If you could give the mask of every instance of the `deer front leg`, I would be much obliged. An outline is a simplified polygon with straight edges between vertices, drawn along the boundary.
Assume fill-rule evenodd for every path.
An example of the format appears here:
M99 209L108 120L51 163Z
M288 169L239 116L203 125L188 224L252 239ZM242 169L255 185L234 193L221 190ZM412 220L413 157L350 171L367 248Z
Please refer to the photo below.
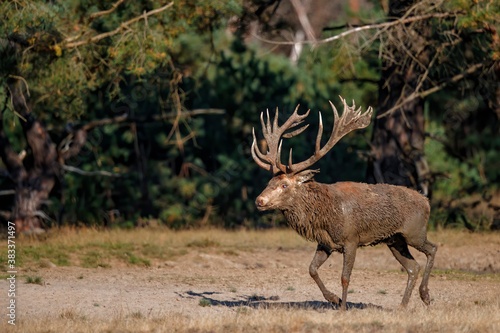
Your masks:
M347 310L347 296L350 277L353 267L356 255L357 245L348 245L344 247L343 256L343 267L341 279L342 289L342 295L341 310Z
M331 253L322 247L318 246L314 257L310 265L309 270L310 275L314 280L320 289L324 296L326 300L335 304L339 306L341 301L338 296L326 289L326 288L319 276L317 269L327 260Z

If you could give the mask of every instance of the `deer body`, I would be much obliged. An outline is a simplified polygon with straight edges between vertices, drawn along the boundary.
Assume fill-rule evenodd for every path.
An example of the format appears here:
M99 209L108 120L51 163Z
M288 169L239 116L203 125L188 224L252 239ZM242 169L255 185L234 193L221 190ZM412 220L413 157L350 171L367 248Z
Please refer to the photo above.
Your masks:
M288 191L282 195L292 200L288 203L275 203L283 213L289 226L307 240L314 241L321 245L334 251L339 250L349 242L356 242L358 246L374 245L388 240L396 234L409 235L425 231L430 213L430 209L427 198L408 188L383 184L370 185L361 183L343 182L332 184L321 184L312 180L298 185L294 188L287 186ZM268 194L264 191L257 199L258 203Z
M309 269L310 274L317 284L327 300L341 306L345 311L348 287L357 247L386 243L396 258L408 272L408 281L401 305L407 305L416 282L420 267L408 250L408 245L427 255L427 263L419 290L421 299L427 305L431 302L427 286L437 246L427 240L426 230L430 212L430 207L427 198L415 191L404 187L384 184L369 184L349 182L341 182L333 184L321 184L312 179L319 170L304 170L320 158L344 135L354 129L368 126L371 108L365 114L348 107L343 99L345 110L340 119L332 103L336 122L333 132L325 147L320 149L322 125L320 116L320 128L316 143L316 152L309 160L296 164L291 162L291 153L288 167L280 163L281 144L276 141L281 137L291 137L301 133L306 127L284 135L285 131L301 123L308 114L300 116L296 111L283 126L278 127L276 116L272 127L268 118L267 124L261 119L266 140L270 148L267 155L262 154L255 145L255 134L251 152L255 160L260 166L276 173L265 189L256 199L256 206L261 211L277 209L283 213L289 226L303 237L318 244L317 250ZM342 287L342 299L326 289L316 270L328 259L332 252L341 252L344 257L341 281Z

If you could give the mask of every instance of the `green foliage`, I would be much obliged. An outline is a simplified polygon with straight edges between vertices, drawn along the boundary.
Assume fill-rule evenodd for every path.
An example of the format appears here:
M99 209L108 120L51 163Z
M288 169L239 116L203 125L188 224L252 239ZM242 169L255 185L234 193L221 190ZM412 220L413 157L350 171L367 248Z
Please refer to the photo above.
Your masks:
M151 265L151 263L149 259L142 258L137 256L132 253L126 253L126 254L129 258L128 262L132 264L136 264L141 265L148 267L152 266Z
M71 130L91 121L123 115L142 117L194 109L221 108L226 114L173 119L152 123L112 124L89 130L86 144L80 153L64 163L88 172L100 170L114 173L118 177L88 176L66 172L62 183L56 186L44 211L55 220L64 206L65 223L130 227L143 218L155 218L161 224L175 229L211 225L227 227L246 226L264 226L277 223L275 216L258 214L253 202L271 176L256 166L249 153L253 126L260 138L260 112L279 107L281 123L300 103L300 113L311 108L310 127L300 137L285 141L283 152L292 147L297 161L311 156L318 126L318 111L322 112L326 136L334 123L328 99L341 109L337 94L355 101L365 109L368 105L377 106L381 64L380 53L381 40L345 39L337 43L305 48L296 66L286 58L244 43L241 36L227 34L228 19L242 14L242 1L175 1L172 6L154 15L139 19L120 31L120 24L167 5L168 1L127 1L108 14L91 18L92 14L111 8L115 1L74 0L69 1L27 1L5 2L0 5L0 86L10 76L23 77L28 85L35 116L44 121L54 142L59 143ZM441 138L441 142L427 140L426 152L431 170L447 177L437 177L433 192L437 214L436 225L474 225L461 210L451 211L447 204L451 199L479 192L493 192L500 181L498 120L483 100L495 93L495 83L485 74L465 80L428 99L428 131ZM499 57L500 53L491 33L477 33L481 30L488 31L490 22L498 22L499 4L494 1L475 2L455 0L446 2L440 10L455 12L468 11L456 21L443 19L430 20L429 50L442 56L429 71L429 81L438 82L461 73L466 66ZM322 172L316 178L320 181L363 180L366 168L360 153L368 149L369 132L359 131L345 138L316 165ZM6 89L0 89L0 108L8 107L3 114L3 126L15 152L29 151L21 129L21 120L11 109ZM97 250L80 258L90 268L108 263ZM377 3L373 11L360 13L360 20L382 21L386 16ZM442 32L456 27L460 38L468 41L440 49L450 38ZM130 255L123 260L146 265L138 255ZM1 179L1 188L12 186L8 179ZM68 261L68 257L60 257L59 265ZM340 32L323 32L323 37ZM6 199L3 205L10 206L12 200ZM80 46L67 46L82 41Z
M199 305L203 307L208 307L212 305L212 304L211 300L206 298L202 298L201 300L200 298Z
M295 67L284 57L271 54L259 55L259 49L245 45L240 38L228 35L222 24L230 17L240 12L240 3L236 1L179 1L167 10L131 24L127 31L74 48L64 47L69 43L111 32L125 22L145 12L163 7L168 2L138 2L122 4L110 13L90 19L90 15L111 7L112 1L81 0L69 2L51 2L51 10L41 1L2 5L10 18L2 26L0 36L15 36L36 46L27 49L22 58L17 49L13 54L6 43L0 49L10 62L0 68L1 73L20 75L28 81L32 100L37 101L35 113L51 127L55 142L66 135L65 128L124 114L145 116L178 110L178 99L184 108L221 108L227 113L223 116L200 116L195 119L148 124L109 125L90 130L86 144L81 153L65 163L89 172L97 170L115 173L120 177L94 176L90 178L70 172L64 175L64 187L53 190L52 204L44 208L54 219L63 207L67 224L130 226L142 217L158 217L161 223L171 228L193 227L208 223L228 227L274 223L267 216L257 215L253 200L271 177L255 165L250 156L251 129L259 124L260 112L269 107L279 107L282 120L301 102L301 111L313 109L311 129L302 137L285 144L294 147L295 159L309 157L317 128L317 110L323 110L325 127L329 128L333 121L328 100L338 103L334 95L343 94L363 105L372 101L376 85L363 83L363 90L353 81L343 85L339 83L339 76L347 80L358 74L375 79L378 73L358 55L348 54L360 60L351 71L341 64L346 48L327 47L311 50ZM359 134L340 143L339 148L317 166L325 170L319 180L362 179L365 166L355 152L366 148L365 141ZM11 126L10 138L23 138L19 126ZM14 114L6 115L3 123L18 121ZM35 29L30 25L33 20L43 22ZM20 139L19 150L26 144Z
M43 285L43 281L42 277L38 276L33 276L29 275L27 276L26 277L26 284L36 284Z
M472 218L464 205L470 197L480 194L481 200L488 201L492 198L487 196L498 192L500 180L499 157L500 142L498 117L487 106L483 104L481 96L473 94L466 96L456 96L453 91L431 99L431 105L436 100L447 105L446 112L435 120L431 120L428 125L428 131L441 140L428 140L426 147L426 153L430 168L437 176L433 189L433 200L435 208L433 222L433 226L464 227L474 231L488 229L490 224L484 216Z

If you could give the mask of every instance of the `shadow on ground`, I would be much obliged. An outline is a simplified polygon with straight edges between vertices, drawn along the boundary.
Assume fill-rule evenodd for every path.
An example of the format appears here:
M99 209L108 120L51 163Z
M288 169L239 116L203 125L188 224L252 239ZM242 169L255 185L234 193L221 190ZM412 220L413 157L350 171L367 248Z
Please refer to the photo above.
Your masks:
M180 297L187 298L197 298L204 301L207 305L231 307L238 307L245 306L254 308L275 309L292 309L323 310L339 310L338 306L329 302L321 301L284 302L279 302L279 296L272 296L268 298L261 296L239 296L243 299L229 300L218 300L213 298L213 295L222 294L217 292L205 292L197 293L192 291L188 291L182 294L177 293ZM380 306L371 304L357 303L353 303L347 302L347 309L355 309L376 308L382 310L384 309Z

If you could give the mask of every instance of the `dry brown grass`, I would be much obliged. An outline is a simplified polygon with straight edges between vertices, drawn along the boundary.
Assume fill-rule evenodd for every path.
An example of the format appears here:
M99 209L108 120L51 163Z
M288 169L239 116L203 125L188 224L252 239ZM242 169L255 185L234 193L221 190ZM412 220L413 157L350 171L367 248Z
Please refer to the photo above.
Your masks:
M229 309L222 306L199 306L194 315L172 310L158 313L138 312L119 312L106 318L92 318L71 308L42 317L29 317L19 313L15 328L8 324L4 317L0 322L0 332L331 332L335 331L348 332L500 332L500 300L497 293L492 293L490 298L483 298L478 301L470 301L475 295L464 295L464 301L434 304L427 308L420 304L408 310L389 311L373 308L348 310L347 312L290 308L255 308L243 306ZM94 252L98 249L111 268L121 259L116 249L123 249L146 260L160 260L165 252L180 256L191 251L207 251L229 255L253 251L258 248L311 249L311 254L316 245L306 242L289 229L278 229L262 231L241 230L237 231L211 230L179 231L146 228L128 231L124 230L101 231L92 229L64 229L49 233L45 239L21 239L17 244L18 249L30 249L24 255L22 264L25 268L36 267L48 260L55 261L59 253L73 252L75 256L92 248ZM450 248L458 248L464 246L476 247L486 243L500 245L500 233L484 234L453 230L442 230L428 233L430 240ZM83 261L69 258L69 266L80 266ZM41 258L34 253L44 253ZM471 282L474 277L470 275Z
M351 310L346 312L334 311L322 311L291 309L253 309L242 307L236 309L229 314L220 315L215 308L212 313L199 316L186 316L181 313L149 314L135 313L131 315L118 314L114 317L104 320L94 320L69 310L51 318L35 318L19 320L15 328L0 324L1 332L196 332L371 332L500 332L499 299L485 301L472 307L464 304L452 304L439 308L432 307L428 308L421 307L411 310L385 311L375 309Z
M86 246L90 244L117 243L130 243L139 245L145 243L181 248L208 240L212 241L208 246L219 246L244 250L255 248L265 248L274 247L278 244L284 248L294 248L307 246L311 244L300 237L293 231L287 228L256 231L257 230L245 230L231 231L216 229L191 230L177 231L161 228L139 228L132 230L115 229L111 230L101 230L90 228L79 229L71 228L63 228L50 231L43 239L26 238L19 240L23 244L34 247L41 246L55 246L71 248L77 246ZM473 233L466 230L445 229L436 231L430 231L427 236L431 241L445 244L453 247L475 245L483 243L491 243L500 245L500 233L483 233L477 232Z
M273 247L277 244L285 248L290 247L305 246L309 243L302 239L294 232L288 229L272 229L263 231L247 230L230 231L218 229L186 230L180 231L175 231L164 228L139 228L131 230L114 229L112 230L101 230L90 228L79 229L69 228L64 228L50 231L43 239L25 238L21 240L24 244L35 246L45 245L46 246L54 245L71 247L81 245L104 243L132 243L137 244L148 243L174 247L185 247L194 242L199 242L205 240L213 241L215 246L220 245L226 247L233 247L239 249L249 249L255 247Z
M132 230L123 230L119 229L109 230L63 228L58 230L52 230L42 238L26 238L18 240L19 246L24 250L18 254L18 260L22 266L46 264L50 261L58 266L111 267L118 262L150 266L151 262L173 259L194 249L215 248L221 253L232 253L236 254L240 251L249 251L279 247L283 249L315 248L314 244L307 242L290 229L274 229L261 231L251 230L230 231L217 229L178 231L161 228L140 228ZM465 230L440 230L429 232L428 236L431 241L449 248L468 246L479 246L486 243L500 246L500 233L471 233ZM6 256L6 249L0 249L0 256Z
M500 246L500 232L471 232L465 229L443 229L436 231L432 231L428 233L428 237L431 241L442 244L446 244L446 246L454 247L465 246L475 246L487 243L490 244L495 244Z

